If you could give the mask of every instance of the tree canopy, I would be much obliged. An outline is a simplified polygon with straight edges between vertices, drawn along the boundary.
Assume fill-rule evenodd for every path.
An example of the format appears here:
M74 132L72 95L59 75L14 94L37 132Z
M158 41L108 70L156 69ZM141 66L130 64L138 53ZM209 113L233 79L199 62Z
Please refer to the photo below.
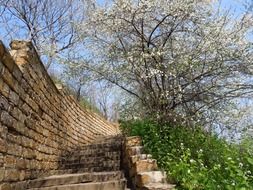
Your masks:
M252 28L252 18L249 13L236 20L229 13L216 8L209 1L191 0L119 0L115 1L107 1L102 5L90 2L94 6L88 6L86 21L77 28L82 35L88 49L93 56L94 64L84 65L129 93L142 104L146 114L172 122L205 122L213 116L217 110L219 111L229 104L231 99L241 97L249 97L252 93L252 85L249 81L252 74L251 66L252 60L252 42L247 38Z

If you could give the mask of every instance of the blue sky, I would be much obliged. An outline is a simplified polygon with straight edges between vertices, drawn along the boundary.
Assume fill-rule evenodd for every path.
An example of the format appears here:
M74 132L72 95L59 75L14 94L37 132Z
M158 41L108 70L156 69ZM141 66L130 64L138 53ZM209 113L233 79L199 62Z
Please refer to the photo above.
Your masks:
M221 0L217 3L220 3L222 8L223 6L226 9L231 9L231 11L233 11L235 15L236 16L237 16L241 14L245 11L245 7L244 7L242 2L244 1L242 0Z
M239 10L240 8L242 12L243 8L242 4L244 4L242 2L244 1L240 0L222 0L220 1L222 6L224 7L231 8L235 8Z

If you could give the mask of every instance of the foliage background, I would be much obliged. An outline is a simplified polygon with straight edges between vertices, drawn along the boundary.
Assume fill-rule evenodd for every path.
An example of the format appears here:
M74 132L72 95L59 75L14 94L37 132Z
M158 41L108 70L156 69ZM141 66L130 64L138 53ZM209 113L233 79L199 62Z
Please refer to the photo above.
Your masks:
M239 144L230 143L217 137L216 135L207 133L200 127L188 128L180 126L162 125L149 121L142 121L132 121L122 122L121 126L125 134L130 135L137 135L142 137L144 146L146 152L152 154L155 159L157 159L159 166L167 172L169 181L176 183L178 189L187 189L191 190L195 189L226 190L253 190L253 154L250 142L252 143L252 139L246 141Z

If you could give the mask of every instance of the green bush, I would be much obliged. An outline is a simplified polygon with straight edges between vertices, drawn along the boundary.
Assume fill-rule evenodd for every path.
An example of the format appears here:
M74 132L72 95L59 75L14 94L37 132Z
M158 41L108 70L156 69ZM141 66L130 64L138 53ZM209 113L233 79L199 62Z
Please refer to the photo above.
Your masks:
M212 190L249 190L253 189L253 161L252 154L241 146L234 144L230 144L224 140L220 139L216 136L205 133L201 128L197 127L193 129L178 126L162 125L147 121L134 121L132 122L122 122L121 126L124 132L128 135L137 135L142 137L145 150L152 155L158 162L159 167L166 171L171 181L177 184L177 189L201 190L199 189Z

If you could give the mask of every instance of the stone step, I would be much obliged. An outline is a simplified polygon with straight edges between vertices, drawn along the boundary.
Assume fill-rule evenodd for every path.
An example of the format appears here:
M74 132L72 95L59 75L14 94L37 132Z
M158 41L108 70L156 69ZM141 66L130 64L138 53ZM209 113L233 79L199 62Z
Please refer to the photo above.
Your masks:
M94 148L98 148L109 147L107 148L114 147L120 147L122 145L123 141L121 140L107 140L109 141L97 142L85 145L78 149L78 150L85 149Z
M60 169L70 169L81 168L79 169L84 168L91 168L91 169L95 167L102 167L100 168L109 167L119 167L120 165L120 161L116 162L117 161L110 161L112 162L106 161L102 161L104 162L90 163L77 163L67 164L60 166Z
M137 188L137 190L175 190L175 185L162 183L150 183L150 184L143 186L145 187Z
M124 179L120 179L122 180L116 180L104 182L95 182L87 183L73 184L56 186L39 188L32 188L28 190L125 190L126 188L126 180Z
M123 140L123 136L121 135L115 135L117 136L113 135L115 136L111 136L103 137L105 136L99 137L97 137L95 141L92 142L92 144L94 144L104 142L118 141L122 141Z
M141 146L142 145L142 141L140 137L138 136L130 136L132 137L127 137L125 141L125 146L128 147L137 146Z
M139 155L134 155L130 157L130 159L132 164L138 161L148 159L152 159L152 155L150 154L137 154Z
M121 151L122 146L123 142L122 138L119 140L110 140L110 139L106 141L99 142L95 142L91 144L89 144L79 148L67 153L64 155L62 156L69 156L75 154L86 154L90 152L106 152L117 151Z
M129 175L130 177L134 177L137 173L153 171L157 171L158 170L157 161L154 159L148 159L144 160L140 160L136 162L130 167L129 171Z
M103 158L112 158L114 159L116 157L120 158L119 157L121 156L121 152L119 151L104 152L102 151L94 151L90 152L81 152L69 155L62 158L61 159L62 162L67 161L77 160L86 159Z
M75 167L75 165L79 165L81 167L88 167L101 166L105 166L103 165L107 164L111 166L115 164L116 165L118 165L120 163L120 159L116 160L104 159L99 160L101 161L96 161L92 162L91 160L87 161L75 161L67 162L69 161L59 164L60 168L65 168L70 166L71 168L71 166Z
M102 167L86 168L80 168L64 169L52 170L48 172L47 171L47 176L51 175L55 175L70 174L84 173L91 172L102 172L119 171L120 169L120 167L116 166L118 167L108 167L100 168Z
M87 163L87 164L91 163L95 163L107 161L120 161L121 157L121 155L119 154L112 154L108 156L95 157L77 156L76 157L74 156L68 159L64 159L61 161L61 165L77 163L83 163L83 164Z
M153 183L165 183L167 182L166 177L166 173L161 171L151 171L147 172L142 172L138 173L135 177L135 183L137 187L142 187L148 184Z
M81 151L71 153L69 156L74 155L100 155L98 154L104 155L108 154L119 153L121 152L121 148L120 147L118 148L113 149L105 148L95 149L79 150Z
M120 170L120 164L116 165L106 165L102 167L95 166L93 167L82 167L82 165L75 165L63 167L58 170L57 169L55 174L73 173L90 172L95 172L112 171L116 171Z
M112 172L103 172L85 173L73 174L55 175L51 176L29 181L27 184L27 188L37 188L55 186L71 184L75 184L91 182L99 182L115 180L119 180L124 178L124 176L123 172L119 171L116 171Z
M123 143L105 143L103 144L92 144L84 146L78 149L77 152L81 150L82 152L82 150L84 151L92 149L98 150L96 149L104 149L113 150L121 148L122 144Z
M133 167L136 173L150 171L154 171L158 169L157 162L155 159L147 159L145 160L140 160L136 162L135 163Z
M120 160L104 160L106 161L101 160L100 162L98 161L91 162L71 163L65 164L60 166L61 169L69 169L74 168L72 169L79 168L86 168L103 167L119 167L121 162Z
M144 153L144 149L143 146L133 146L131 147L127 147L126 152L126 153L128 157L141 154Z

